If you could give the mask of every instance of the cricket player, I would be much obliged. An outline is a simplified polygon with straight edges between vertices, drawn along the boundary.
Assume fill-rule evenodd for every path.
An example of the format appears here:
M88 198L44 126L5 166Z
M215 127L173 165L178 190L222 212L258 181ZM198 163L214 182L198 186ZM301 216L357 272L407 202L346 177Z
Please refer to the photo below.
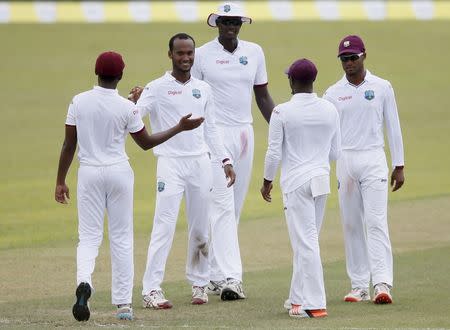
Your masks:
M107 210L112 270L112 304L117 306L117 318L130 320L134 317L131 306L134 273L133 256L133 193L134 175L129 163L125 148L126 137L129 132L137 144L145 150L160 144L181 131L194 129L203 122L203 118L189 119L190 114L185 116L168 130L149 136L135 105L119 95L116 87L122 76L125 65L120 54L113 52L104 52L97 57L95 71L98 76L98 85L91 90L79 94L74 97L69 107L66 121L65 138L60 157L55 192L55 200L66 205L69 197L69 189L65 182L66 176L74 155L78 143L79 148L78 157L80 162L77 192L79 241L77 251L77 285L76 294L77 300L73 307L73 315L77 321L87 321L90 316L88 301L93 290L92 275L103 235L103 222L105 210Z
M213 167L213 204L211 217L210 276L209 293L220 294L222 300L233 300L245 298L242 282L242 266L238 240L238 223L250 181L254 150L254 136L252 124L253 120L251 110L253 90L259 108L266 121L269 122L274 103L267 89L268 84L264 52L261 47L254 43L237 39L243 23L252 23L251 18L245 16L243 10L237 3L225 2L213 13L208 16L207 24L218 29L218 37L197 49L192 75L210 84L219 110L216 116L218 129L223 138L227 150L236 171L237 179L233 189L229 189L217 162Z
M271 191L280 161L282 165L281 174L281 185L286 219L293 252L293 273L289 298L290 302L289 316L299 318L318 318L327 316L325 291L319 245L319 235L324 215L327 196L330 192L330 161L338 158L341 149L339 119L337 111L333 104L318 97L313 91L313 84L317 75L317 69L312 61L305 59L301 59L294 62L286 72L288 76L293 96L291 100L275 107L270 121L268 147L265 159L264 176L261 192L264 200L271 203Z
M154 148L154 153L158 157L157 176L157 193L156 206L146 269L143 280L143 304L145 308L162 309L172 308L172 304L164 295L161 286L163 280L166 262L173 240L181 199L185 196L188 225L188 246L186 276L192 287L192 304L204 304L208 302L208 297L205 289L209 281L208 255L209 233L209 218L212 184L212 161L221 173L224 181L228 179L227 190L235 182L235 175L230 157L225 150L221 137L215 126L215 117L216 109L211 88L207 83L192 77L190 71L194 61L195 43L192 37L184 33L179 33L170 38L168 55L172 62L172 71L149 83L142 92L137 104L142 116L149 114L152 132L158 132L171 126L176 118L189 112L205 118L205 124L198 130L181 134L170 141Z
M395 192L404 184L404 157L402 137L394 91L389 81L380 78L365 69L366 50L362 39L355 35L349 35L342 39L339 45L338 53L345 75L325 92L324 98L332 102L337 108L340 116L342 136L342 155L337 164L337 172L340 208L344 234L347 270L351 283L351 290L343 299L348 302L357 302L370 300L369 285L371 281L374 287L374 302L379 305L392 303L391 289L393 284L393 261L387 219L388 181L389 172L384 151L384 142L383 125L385 125L390 148L393 169L390 182Z

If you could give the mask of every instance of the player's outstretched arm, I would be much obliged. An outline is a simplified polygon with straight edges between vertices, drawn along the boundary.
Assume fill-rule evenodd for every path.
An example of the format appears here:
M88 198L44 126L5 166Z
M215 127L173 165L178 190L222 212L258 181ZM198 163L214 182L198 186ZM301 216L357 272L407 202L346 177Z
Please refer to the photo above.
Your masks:
M191 119L192 114L188 114L180 119L179 123L173 127L165 131L164 131L149 135L145 127L140 131L135 133L131 133L131 135L134 140L142 149L147 150L152 148L166 141L180 132L194 129L200 126L203 122L204 118L202 117Z
M59 161L57 177L55 191L55 200L60 203L67 204L66 198L70 200L69 193L69 189L65 182L66 176L71 164L76 150L77 140L77 131L75 126L66 125L65 132L65 139L62 147Z

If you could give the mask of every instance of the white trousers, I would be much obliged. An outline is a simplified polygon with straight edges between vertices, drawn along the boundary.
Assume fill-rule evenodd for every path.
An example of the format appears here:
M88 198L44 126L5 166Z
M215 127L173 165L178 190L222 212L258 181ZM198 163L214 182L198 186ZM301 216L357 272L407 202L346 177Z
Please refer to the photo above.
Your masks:
M393 261L388 229L387 216L388 182L388 169L384 149L365 151L343 151L340 158L337 162L337 169L339 201L344 234L347 272L350 279L352 287L368 288L371 280L373 285L383 282L393 286Z
M283 194L283 199L288 230L293 252L293 272L290 290L289 299L292 304L297 304L302 305L302 308L307 310L314 309L326 309L326 298L324 285L322 264L320 255L319 240L319 235L325 211L325 207L327 198L327 194L314 197L311 188L311 180L292 192Z
M209 282L208 255L209 227L209 210L211 198L212 183L211 162L207 154L201 156L187 157L159 157L157 168L157 190L156 205L153 226L148 252L147 263L143 281L143 295L147 295L150 291L160 289L164 277L166 262L173 242L180 205L183 195L185 196L185 201L188 224L188 245L186 269L186 277L192 286L206 286Z
M108 216L108 228L110 245L112 272L112 305L132 303L132 296L134 272L133 253L133 194L134 174L128 162L123 162L118 164L103 167L89 166L80 166L78 173L77 199L79 224L78 223L79 240L77 251L77 285L85 281L93 288L91 277L95 267L95 262L103 236L103 227L105 208Z
M231 158L236 176L235 184L228 189L227 182L221 164L213 161L213 193L211 209L211 241L209 254L210 276L210 280L217 281L232 278L242 281L242 266L238 238L238 226L241 212L248 189L251 177L254 149L254 137L253 128L251 124L242 126L217 126L220 132L226 149Z

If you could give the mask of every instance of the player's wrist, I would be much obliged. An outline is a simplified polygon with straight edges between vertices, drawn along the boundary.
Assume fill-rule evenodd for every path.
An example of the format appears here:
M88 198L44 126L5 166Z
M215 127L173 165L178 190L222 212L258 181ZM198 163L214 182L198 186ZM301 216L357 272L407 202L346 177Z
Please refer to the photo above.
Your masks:
M268 185L272 184L272 180L267 180L265 177L263 183L265 186L270 186Z
M230 159L228 158L226 158L222 160L222 167L224 167L228 165L233 166L233 165Z

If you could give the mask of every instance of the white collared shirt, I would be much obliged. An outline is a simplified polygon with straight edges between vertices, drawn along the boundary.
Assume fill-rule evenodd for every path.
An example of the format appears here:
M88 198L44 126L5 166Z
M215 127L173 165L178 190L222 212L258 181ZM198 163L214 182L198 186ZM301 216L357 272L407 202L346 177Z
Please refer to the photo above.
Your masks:
M190 74L197 78L206 81L212 88L217 106L216 120L219 125L240 125L251 124L253 120L251 112L253 89L255 85L267 85L267 75L265 57L262 48L255 43L239 40L236 50L232 53L225 50L217 38L196 49L194 64Z
M136 133L143 129L144 125L137 109L133 103L119 95L117 90L103 88L97 85L93 89L79 94L74 97L69 107L66 121L66 125L76 126L77 132L77 137L79 149L78 156L80 164L94 166L106 166L126 161L129 159L125 151L125 144L127 133Z
M350 83L345 76L335 84L327 89L323 97L333 103L338 110L341 122L342 144L343 150L370 150L384 147L383 125L385 124L390 148L393 166L400 166L404 165L404 156L402 136L396 102L393 89L389 81L380 78L372 74L367 69L365 79L359 86L355 86Z
M182 83L176 80L169 71L163 76L147 84L138 100L137 105L142 117L149 114L152 133L156 133L169 129L179 123L182 116L192 113L192 118L204 117L205 121L200 127L190 131L185 131L180 133L163 143L153 148L154 154L158 156L176 157L201 155L211 151L213 157L222 160L227 158L224 146L215 126L215 112L216 110L213 97L210 86L207 83L192 77L186 83Z
M329 176L330 168L330 161L338 158L341 148L340 137L339 118L336 108L329 102L320 98L314 93L299 93L292 96L291 100L275 107L270 120L269 131L268 148L265 159L264 178L273 182L280 161L282 162L281 171L281 187L284 193L288 193L296 189L314 177L323 176Z

